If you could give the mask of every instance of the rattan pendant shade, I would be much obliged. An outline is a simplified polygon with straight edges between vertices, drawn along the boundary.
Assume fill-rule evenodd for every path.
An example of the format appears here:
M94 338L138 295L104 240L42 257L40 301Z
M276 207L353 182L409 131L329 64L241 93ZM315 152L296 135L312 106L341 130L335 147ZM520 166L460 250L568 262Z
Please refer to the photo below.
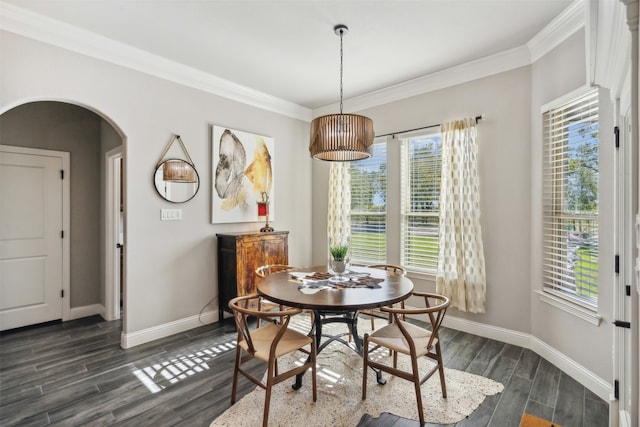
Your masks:
M335 34L340 36L340 113L317 117L311 122L309 151L313 158L328 161L352 161L365 159L371 157L372 146L375 135L373 127L373 121L367 117L355 114L344 114L342 110L343 104L343 50L342 37L349 31L345 25L335 25L334 30Z
M373 121L365 116L353 114L335 114L318 117L311 122L311 130L310 153L313 158L329 161L351 161L365 159L371 156L371 152L374 136Z

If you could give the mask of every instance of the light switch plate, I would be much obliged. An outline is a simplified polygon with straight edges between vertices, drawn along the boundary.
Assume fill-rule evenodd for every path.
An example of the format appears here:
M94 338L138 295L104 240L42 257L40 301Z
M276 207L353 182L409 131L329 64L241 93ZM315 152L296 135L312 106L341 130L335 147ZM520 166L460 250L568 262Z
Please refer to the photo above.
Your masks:
M162 221L171 220L181 220L181 209L161 209L161 219Z

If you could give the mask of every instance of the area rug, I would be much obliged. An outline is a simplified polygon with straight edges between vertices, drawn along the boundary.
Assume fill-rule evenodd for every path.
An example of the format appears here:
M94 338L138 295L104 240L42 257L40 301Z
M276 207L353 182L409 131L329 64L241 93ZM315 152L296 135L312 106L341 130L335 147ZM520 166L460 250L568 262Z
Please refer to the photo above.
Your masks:
M375 373L369 369L366 401L361 399L362 377L362 359L356 352L341 343L333 342L317 356L317 379L318 397L315 403L312 399L310 371L304 376L302 389L296 391L292 389L293 379L285 381L273 387L270 409L269 426L286 426L313 425L318 427L355 426L365 412L376 418L384 411L406 418L417 420L418 414L413 384L408 381L386 374L387 384L382 386L377 384ZM503 385L490 379L456 370L445 368L446 385L448 397L443 400L437 373L421 386L426 423L455 424L469 415L482 403L486 396L502 392ZM210 424L210 427L228 427L261 426L265 394L263 389L257 388L238 401ZM280 358L281 371L304 360L302 352ZM434 362L423 357L419 362L420 372L425 372ZM383 360L389 360L388 351L379 350L371 356ZM399 355L399 368L406 369L410 364L409 358ZM366 326L367 322L358 322L361 332ZM249 381L240 375L239 381ZM333 324L333 328L344 326Z

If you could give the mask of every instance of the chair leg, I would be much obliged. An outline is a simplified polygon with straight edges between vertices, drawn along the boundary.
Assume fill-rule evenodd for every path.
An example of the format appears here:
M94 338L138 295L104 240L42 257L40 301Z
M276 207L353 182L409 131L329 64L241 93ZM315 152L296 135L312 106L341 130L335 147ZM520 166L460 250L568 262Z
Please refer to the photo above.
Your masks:
M442 393L443 398L447 397L446 387L446 383L444 370L442 358L440 346L440 343L438 342L435 347L436 347L436 351L437 361L439 369L439 373Z
M421 426L425 424L424 419L422 397L421 393L420 380L420 375L418 369L417 358L412 356L412 361L413 379L418 409L420 424Z
M240 346L236 346L236 354L234 367L234 371L232 387L231 400L231 404L234 404L236 400L236 395L238 379L238 375L241 356L241 351L242 351Z
M362 392L362 400L366 400L367 379L368 357L369 345L368 341L369 335L365 333L364 337L363 346L363 369Z
M273 384L274 369L274 361L270 360L268 364L267 380L265 390L265 397L263 417L263 424L262 422L263 427L268 427L268 421L270 404L271 392Z
M393 322L393 317L391 313L389 313L388 316L388 324L394 323ZM391 357L393 354L393 350L389 349L389 356Z
M311 348L312 354L311 353L312 369L312 377L313 397L313 401L316 402L317 400L317 386L316 379L317 375L316 360L316 347L315 340L312 340L311 344Z

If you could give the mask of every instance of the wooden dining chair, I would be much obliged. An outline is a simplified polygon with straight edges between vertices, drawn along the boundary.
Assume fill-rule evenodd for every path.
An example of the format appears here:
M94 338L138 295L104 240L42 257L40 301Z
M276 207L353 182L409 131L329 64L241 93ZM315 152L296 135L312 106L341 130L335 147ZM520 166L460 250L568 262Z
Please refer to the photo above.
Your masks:
M297 269L297 267L281 264L270 264L266 265L263 265L256 268L255 273L258 278L263 278L270 274L283 271L292 271ZM263 298L259 301L260 307L258 308L273 309L277 308L279 309L283 309L282 305L268 300ZM260 320L257 325L260 326Z
M366 314L370 317L371 329L374 330L375 328L375 318L383 318L388 320L388 323L391 323L392 318L390 314L384 313L379 309L367 309L362 311L359 313ZM404 274L405 270L399 266L388 264L374 264L372 265L368 265L367 268L371 268L382 269L391 272L399 274ZM404 302L401 302L401 308L404 308Z
M441 389L443 398L447 398L443 361L438 333L450 301L447 297L433 293L413 292L412 296L420 298L423 303L424 307L401 308L381 307L382 311L389 313L393 316L393 322L369 334L364 334L363 353L363 369L362 400L366 399L368 367L372 367L415 383L414 384L419 416L421 425L424 424L424 418L422 398L420 386L432 376L435 372L439 372ZM393 366L378 361L369 359L369 344L387 348L393 352ZM424 356L433 359L436 363L434 367L421 376L418 367L418 359ZM420 317L424 314L431 329L422 328L402 318L406 315ZM397 369L398 353L409 356L411 363L411 372Z
M229 306L233 313L238 333L231 399L231 404L235 404L238 379L238 372L266 391L263 416L263 427L268 425L269 410L272 387L281 382L311 368L312 374L312 387L313 401L317 401L316 372L316 343L313 329L307 336L288 327L291 317L302 312L302 309L290 308L265 311L252 308L258 306L256 299L262 298L256 294L235 297L229 302ZM289 370L282 372L278 370L278 358L297 351L304 353L309 356L304 364L295 366ZM251 375L249 371L243 369L242 364L254 358L265 362L267 366L266 381L264 382ZM252 327L252 320L256 318L263 320L266 324L260 327Z

